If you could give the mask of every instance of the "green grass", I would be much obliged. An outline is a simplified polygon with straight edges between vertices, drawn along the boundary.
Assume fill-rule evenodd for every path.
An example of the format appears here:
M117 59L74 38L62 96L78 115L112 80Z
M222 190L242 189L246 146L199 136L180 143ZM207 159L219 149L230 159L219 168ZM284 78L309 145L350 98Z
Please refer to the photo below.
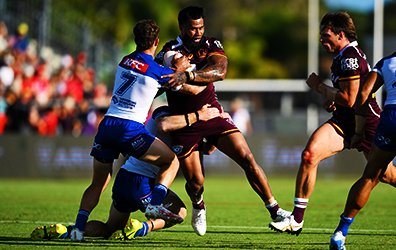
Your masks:
M91 239L82 243L75 243L68 240L46 241L32 241L29 237L31 232L36 226L58 222L68 224L74 221L82 193L90 180L16 180L0 179L0 249L128 249L132 248L147 249L328 249L329 239L338 222L339 215L342 211L347 193L355 179L319 179L305 215L305 225L302 234L298 237L274 232L268 229L269 214L243 177L220 177L208 176L205 185L205 199L207 207L208 230L205 236L199 237L193 231L190 225L190 214L184 223L168 229L151 233L146 237L124 242ZM347 240L347 249L396 249L396 215L396 191L391 187L381 183L374 191L368 204L355 220ZM284 209L293 209L294 177L271 177L270 183L277 200ZM99 205L91 215L91 219L106 220L110 203L111 189L108 188L103 195ZM177 192L190 208L182 179L177 179L171 188ZM137 212L134 217L143 220L143 215Z

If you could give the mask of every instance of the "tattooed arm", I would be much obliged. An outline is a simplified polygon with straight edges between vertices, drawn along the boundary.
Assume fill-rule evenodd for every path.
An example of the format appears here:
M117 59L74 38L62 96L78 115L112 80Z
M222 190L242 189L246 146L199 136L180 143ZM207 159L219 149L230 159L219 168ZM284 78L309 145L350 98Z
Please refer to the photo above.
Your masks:
M196 71L185 72L177 71L175 73L163 76L163 78L169 77L170 79L165 87L171 88L176 87L185 83L191 84L192 85L205 86L209 83L225 79L228 64L228 60L225 55L221 55L215 54L217 55L212 55L208 57L208 65L204 69Z

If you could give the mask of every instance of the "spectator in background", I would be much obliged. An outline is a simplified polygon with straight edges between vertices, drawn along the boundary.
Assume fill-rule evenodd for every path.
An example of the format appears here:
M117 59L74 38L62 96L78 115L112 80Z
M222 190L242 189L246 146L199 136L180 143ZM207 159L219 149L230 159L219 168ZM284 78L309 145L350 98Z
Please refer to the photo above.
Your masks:
M250 114L247 108L246 107L246 103L242 98L238 97L237 97L231 101L230 106L230 113L232 120L237 128L238 128L243 135L247 135L248 136L252 134L253 130Z
M6 23L4 21L0 21L0 54L4 52L8 47L8 39L9 41L8 33L8 29Z
M102 83L95 84L95 71L87 66L88 55L84 52L79 53L74 59L69 53L60 58L59 68L54 68L53 63L48 63L53 55L50 47L38 54L37 43L28 38L29 26L23 22L17 27L16 33L9 37L6 23L0 21L0 133L15 133L36 134L44 136L50 136L66 134L71 134L75 136L93 135L110 102L110 97L106 85Z
M10 46L18 52L23 53L25 53L28 47L29 43L29 39L28 35L29 27L27 23L23 22L18 25L16 32L10 39Z

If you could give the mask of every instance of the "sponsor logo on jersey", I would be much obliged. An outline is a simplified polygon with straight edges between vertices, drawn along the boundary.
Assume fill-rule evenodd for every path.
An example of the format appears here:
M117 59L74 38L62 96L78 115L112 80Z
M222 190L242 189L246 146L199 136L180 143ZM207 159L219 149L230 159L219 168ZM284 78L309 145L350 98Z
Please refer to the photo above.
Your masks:
M146 206L150 203L151 199L151 196L150 196L146 197L148 196L140 198L143 205ZM151 193L149 194L151 195Z
M387 145L389 145L391 143L391 139L382 135L378 135L376 139L376 140L382 144Z
M145 142L143 137L142 136L138 136L131 144L134 149L136 150L142 146Z
M217 47L223 50L223 46L219 40L215 40L214 43Z
M174 146L172 147L172 151L177 155L181 153L183 148L183 146L179 145Z
M121 62L122 65L131 69L136 69L144 73L146 72L149 66L149 65L133 59L129 58L125 58L123 62Z
M343 58L341 61L341 70L344 71L353 71L359 69L359 62L357 58Z

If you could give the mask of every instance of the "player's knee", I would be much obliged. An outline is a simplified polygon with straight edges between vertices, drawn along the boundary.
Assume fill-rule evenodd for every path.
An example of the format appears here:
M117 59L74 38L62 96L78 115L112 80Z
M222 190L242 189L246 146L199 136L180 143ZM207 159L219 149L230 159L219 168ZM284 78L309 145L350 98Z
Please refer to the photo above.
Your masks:
M305 149L302 153L302 157L301 155L303 165L307 166L313 165L317 165L319 159L317 155L313 150L309 149Z

